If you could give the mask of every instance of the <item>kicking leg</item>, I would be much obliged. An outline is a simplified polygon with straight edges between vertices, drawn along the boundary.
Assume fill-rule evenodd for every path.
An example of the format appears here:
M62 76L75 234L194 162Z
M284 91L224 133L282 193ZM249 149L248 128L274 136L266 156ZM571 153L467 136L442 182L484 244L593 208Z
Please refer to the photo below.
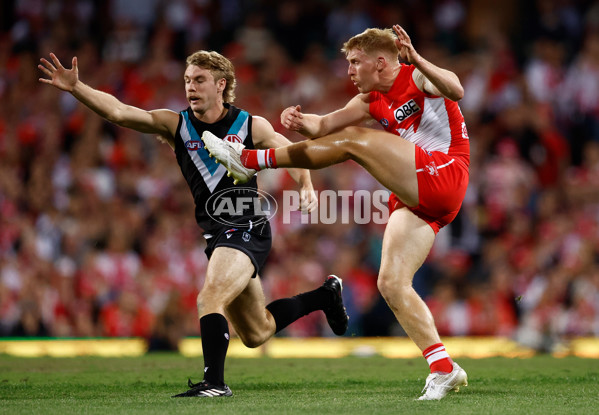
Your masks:
M235 145L205 132L202 138L211 155L224 164L237 183L245 183L258 170L265 168L296 168L319 169L351 159L363 166L375 179L398 196L408 206L416 206L418 202L418 189L415 164L415 144L385 131L357 127L348 127L338 132L312 140L307 140L275 149L261 150L252 150L242 149L243 145Z
M415 147L413 143L384 131L358 127L348 127L338 132L312 140L307 140L275 149L276 167L293 167L311 169L318 169L352 159L364 167L377 181L397 195L407 206L416 206L418 202L418 190L415 163Z

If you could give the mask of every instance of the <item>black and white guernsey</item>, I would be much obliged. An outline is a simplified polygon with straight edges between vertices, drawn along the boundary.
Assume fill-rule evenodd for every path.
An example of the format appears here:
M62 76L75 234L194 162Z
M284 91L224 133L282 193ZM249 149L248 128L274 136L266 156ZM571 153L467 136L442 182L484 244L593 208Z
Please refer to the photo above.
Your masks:
M208 156L208 152L204 147L201 137L204 131L208 130L218 137L232 141L242 142L248 150L254 148L251 131L252 123L252 116L247 112L229 104L224 104L228 111L224 118L212 124L205 123L197 119L190 107L181 112L175 138L175 152L177 161L193 195L195 206L195 215L198 225L208 234L214 233L226 226L237 226L247 229L266 221L266 217L262 214L257 214L253 204L246 201L258 199L256 176L242 186L233 186L233 178L227 177L227 169Z

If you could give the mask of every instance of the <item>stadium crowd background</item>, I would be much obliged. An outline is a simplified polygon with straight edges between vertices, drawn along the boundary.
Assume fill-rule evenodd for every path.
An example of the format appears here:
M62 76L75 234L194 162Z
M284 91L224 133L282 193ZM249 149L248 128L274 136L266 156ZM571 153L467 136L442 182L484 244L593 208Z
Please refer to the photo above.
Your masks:
M194 219L192 198L169 147L150 137L108 124L68 95L39 83L38 59L53 50L68 67L72 56L78 56L81 80L142 108L186 109L182 77L185 56L200 48L218 50L234 61L238 82L236 105L270 120L280 132L279 113L288 105L301 104L305 112L323 113L342 106L357 92L346 76L347 65L339 49L345 40L369 27L403 24L422 56L457 73L466 91L460 105L467 121L471 143L471 181L464 205L456 221L441 232L428 260L416 276L414 285L432 309L441 335L501 335L545 351L569 336L599 336L599 2L570 0L506 1L449 0L405 1L263 0L2 0L0 8L0 336L142 336L149 340L151 349L175 348L180 337L199 334L195 303L206 265L203 239ZM311 289L331 272L343 276L351 336L379 336L404 334L375 288L384 225L282 223L280 213L273 218L274 244L263 278L267 300ZM316 190L377 190L381 187L357 165L350 162L312 173ZM292 325L282 333L289 336L333 335L318 312ZM295 185L283 170L261 175L260 187L277 196Z

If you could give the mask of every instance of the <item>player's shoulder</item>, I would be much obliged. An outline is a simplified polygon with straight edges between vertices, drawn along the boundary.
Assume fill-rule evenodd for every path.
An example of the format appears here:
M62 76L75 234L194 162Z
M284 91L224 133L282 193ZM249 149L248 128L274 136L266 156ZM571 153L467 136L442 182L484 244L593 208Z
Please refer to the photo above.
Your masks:
M257 115L252 115L252 121L251 126L252 138L254 145L260 148L262 146L269 147L273 147L274 145L272 142L276 135L275 130L271 123L265 118Z
M175 121L179 122L178 121L181 114L170 109L155 109L150 111L150 112L154 118L164 123L171 123Z
M225 106L228 110L228 114L235 118L239 116L241 114L244 116L250 117L250 118L254 117L248 110L238 107L230 103L226 103Z
M253 115L252 118L252 128L253 130L274 129L271 123L265 118L261 116L257 115Z
M364 109L368 107L373 100L376 100L379 95L376 90L370 92L357 94L347 103L346 108L357 108Z
M161 137L161 141L167 142L170 146L174 148L174 144L173 141L180 124L181 114L170 109L156 109L150 111L153 125L158 129L157 134Z

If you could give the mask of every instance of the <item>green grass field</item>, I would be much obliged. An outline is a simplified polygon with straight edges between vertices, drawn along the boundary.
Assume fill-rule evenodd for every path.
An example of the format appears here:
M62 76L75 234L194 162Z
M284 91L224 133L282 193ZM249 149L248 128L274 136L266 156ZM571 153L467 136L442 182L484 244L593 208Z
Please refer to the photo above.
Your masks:
M476 360L459 358L459 363L468 371L470 385L459 393L452 393L442 401L430 402L415 401L424 385L427 369L424 359L386 359L382 357L326 359L231 359L227 361L226 380L235 395L230 398L197 398L171 399L171 395L186 390L187 377L200 381L202 358L185 358L175 354L153 354L137 358L18 358L0 355L0 414L167 414L399 414L425 413L460 414L597 414L599 402L599 360L542 356L526 359L493 358Z

